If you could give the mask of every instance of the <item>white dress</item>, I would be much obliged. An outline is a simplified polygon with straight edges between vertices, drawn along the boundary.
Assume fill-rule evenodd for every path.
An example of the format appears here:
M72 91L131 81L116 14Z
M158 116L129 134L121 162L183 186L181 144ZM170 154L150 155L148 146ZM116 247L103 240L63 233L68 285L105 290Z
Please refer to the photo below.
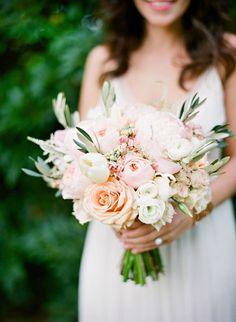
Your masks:
M159 281L155 282L151 281L144 287L135 285L131 282L123 283L120 274L120 262L124 250L121 244L110 227L97 222L92 222L89 227L83 252L80 276L79 307L79 322L231 322L236 321L236 251L234 217L231 201L227 200L215 209L212 214L208 216L169 245L164 245L160 248L166 274L161 276ZM214 125L225 123L223 88L216 68L212 68L203 74L194 90L198 92L202 98L207 97L207 104L201 108L196 121L202 125L205 130L211 129ZM121 105L133 100L120 79L115 79L114 84L116 88L117 100ZM97 111L93 111L95 117Z

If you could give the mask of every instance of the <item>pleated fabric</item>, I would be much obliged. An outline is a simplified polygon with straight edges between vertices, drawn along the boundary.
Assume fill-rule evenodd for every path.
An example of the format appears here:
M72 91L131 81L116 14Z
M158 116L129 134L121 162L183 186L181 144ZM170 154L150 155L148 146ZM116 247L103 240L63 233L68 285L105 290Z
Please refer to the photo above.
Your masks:
M130 282L123 284L120 273L120 263L124 251L121 244L110 227L97 222L92 222L89 227L84 248L80 273L79 304L79 322L232 322L236 321L236 247L234 215L231 201L227 200L216 208L210 215L186 232L178 239L169 245L164 245L160 247L162 257L165 268L165 274L156 282L149 280L146 286L138 286ZM196 122L200 123L206 131L211 129L215 124L223 124L225 120L223 89L218 73L214 67L204 73L196 89L202 98L207 97L207 103L197 116ZM120 105L125 105L128 101L132 101L131 95L124 91L125 87L121 79L115 79L113 83L116 89L117 100ZM96 117L100 112L93 109L90 113L90 117Z

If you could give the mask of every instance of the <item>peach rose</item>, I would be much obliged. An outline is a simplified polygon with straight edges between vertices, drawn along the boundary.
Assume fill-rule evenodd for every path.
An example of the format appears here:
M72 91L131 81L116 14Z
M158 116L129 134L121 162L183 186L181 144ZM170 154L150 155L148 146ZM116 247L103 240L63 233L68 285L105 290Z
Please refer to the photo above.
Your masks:
M88 221L93 218L105 224L111 225L117 230L125 228L131 225L137 216L137 212L135 202L135 191L124 183L114 178L109 178L109 180L103 184L95 184L85 190L83 200L81 200L80 206L74 214L79 221L84 221L86 217Z
M148 160L135 155L128 155L124 160L122 165L120 169L119 176L126 184L136 189L137 188L141 185L153 179L155 172L151 165L150 161Z

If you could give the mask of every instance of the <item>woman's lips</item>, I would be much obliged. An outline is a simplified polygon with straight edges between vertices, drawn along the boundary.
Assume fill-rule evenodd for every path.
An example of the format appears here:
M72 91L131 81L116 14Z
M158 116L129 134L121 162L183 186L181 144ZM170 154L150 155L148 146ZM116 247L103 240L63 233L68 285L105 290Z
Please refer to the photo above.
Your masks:
M177 1L169 0L170 1L164 0L160 0L156 1L148 1L146 2L149 7L153 10L160 12L161 11L167 11L172 8L173 4Z

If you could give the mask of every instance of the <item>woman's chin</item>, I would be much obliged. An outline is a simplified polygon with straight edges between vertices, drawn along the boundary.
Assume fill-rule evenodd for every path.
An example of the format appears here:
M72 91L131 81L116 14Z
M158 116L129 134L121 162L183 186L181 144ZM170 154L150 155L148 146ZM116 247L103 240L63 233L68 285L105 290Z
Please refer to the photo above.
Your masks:
M161 28L165 29L170 27L178 23L179 20L174 19L171 17L167 17L168 16L164 17L151 17L148 19L146 19L146 23L154 27Z
M140 0L134 0L134 3L137 9L144 18L148 24L158 27L166 28L172 25L181 20L182 16L186 11L189 5L190 0Z

